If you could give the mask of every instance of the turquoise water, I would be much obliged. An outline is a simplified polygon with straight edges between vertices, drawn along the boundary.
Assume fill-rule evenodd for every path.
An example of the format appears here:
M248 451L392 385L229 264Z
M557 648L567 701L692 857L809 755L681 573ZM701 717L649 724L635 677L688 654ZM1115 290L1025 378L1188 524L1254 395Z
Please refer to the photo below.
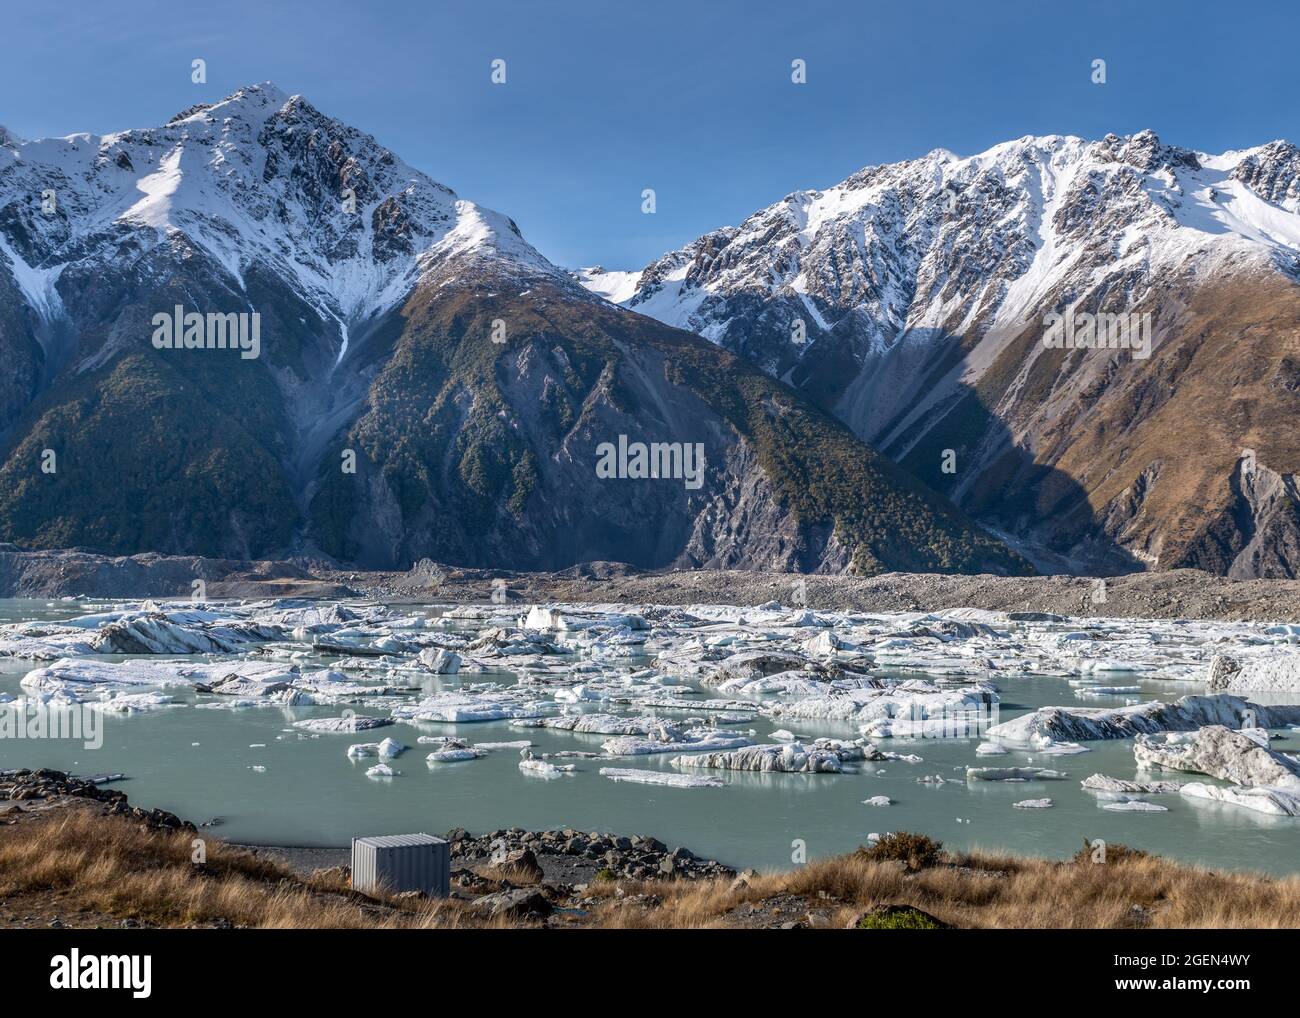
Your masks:
M787 867L801 842L809 859L853 849L874 831L921 831L955 848L986 847L1054 857L1069 855L1087 838L1121 842L1192 862L1281 873L1300 872L1300 821L1172 795L1143 796L1168 807L1168 813L1112 813L1078 784L1091 773L1133 778L1135 771L1130 741L1096 742L1089 753L1061 757L1021 753L975 759L976 739L882 739L880 748L922 756L925 762L866 764L852 774L753 774L701 770L726 780L725 788L667 788L613 782L598 775L600 765L674 771L669 754L608 761L574 760L578 773L548 782L520 773L516 750L500 750L472 762L427 766L420 735L452 735L478 742L532 740L535 752L598 749L607 737L515 728L505 721L474 724L399 724L369 732L304 737L289 724L308 717L338 717L341 707L198 710L185 706L150 713L105 716L101 749L66 741L0 739L0 768L48 766L77 773L125 772L129 779L117 785L138 806L161 807L199 823L220 816L212 835L256 844L345 845L353 835L467 829L570 827L626 833L649 833L737 866ZM1047 704L1080 705L1064 678L1000 678L1002 721ZM1066 780L1023 783L966 783L966 765L1020 765L1032 763L1067 772ZM375 759L348 760L348 745L391 737L412 747L392 763L401 776L377 781L364 773ZM729 730L755 730L760 737L780 727L805 736L857 736L853 727L824 721L774 723L760 717ZM0 621L71 616L86 607L0 601ZM0 692L20 695L19 679L37 664L0 659ZM1145 680L1140 696L1170 699L1199 689L1190 685ZM1052 809L1015 809L1013 802L1046 796L1055 800ZM960 784L925 785L915 779L933 773L960 779ZM1300 752L1298 733L1287 732L1273 748ZM456 688L461 677L429 678L426 689ZM463 676L466 682L511 681L510 673ZM863 805L862 800L881 794L896 800L889 808ZM1088 698L1088 706L1121 705L1123 697ZM181 703L213 699L169 688Z

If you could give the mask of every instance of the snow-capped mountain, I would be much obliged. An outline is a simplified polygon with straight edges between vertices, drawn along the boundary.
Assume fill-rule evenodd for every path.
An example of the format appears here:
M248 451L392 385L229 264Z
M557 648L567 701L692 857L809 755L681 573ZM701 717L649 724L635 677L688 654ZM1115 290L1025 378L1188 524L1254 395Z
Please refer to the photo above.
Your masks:
M1239 575L1297 575L1300 519L1293 497L1300 448L1284 421L1298 408L1294 388L1261 380L1295 373L1296 282L1300 279L1300 151L1285 141L1215 156L1170 146L1149 131L1123 138L1026 137L965 159L939 149L918 160L867 168L827 190L796 192L735 226L713 231L635 273L583 270L574 274L589 290L753 359L766 371L795 385L870 441L1037 556L1046 568L1198 566ZM1100 314L1150 316L1152 355L1143 359L1123 350L1071 349L1045 343L1050 315ZM1266 511L1245 496L1240 474L1250 449L1250 463L1273 474L1281 502ZM1215 420L1233 408L1238 420Z
M888 568L1021 571L1028 565L950 505L801 398L699 339L600 301L530 246L510 219L459 198L366 135L265 82L184 111L160 127L28 142L0 132L0 420L0 538L35 547L81 546L112 552L158 551L248 557L320 552L365 566L400 567L423 557L471 565L549 569L602 558L649 566L701 564L872 571ZM689 447L709 465L700 477L661 476ZM232 353L224 338L245 316L260 345ZM654 475L626 465L628 448L658 455ZM598 474L601 449L619 448L617 473ZM158 317L178 336L184 319L187 344L159 342ZM202 329L218 328L221 342L207 345Z
M244 88L216 104L192 106L159 128L23 142L7 134L0 142L0 187L5 194L52 195L52 205L36 201L7 205L0 250L28 303L45 317L56 316L61 304L59 281L65 271L79 279L99 263L113 260L124 242L138 253L163 244L193 245L216 262L243 293L249 268L269 269L337 331L338 357L345 356L349 332L385 312L406 296L419 278L459 258L489 254L531 271L555 270L523 240L512 220L463 199L400 160L369 136L322 114L300 96L291 97L269 82Z

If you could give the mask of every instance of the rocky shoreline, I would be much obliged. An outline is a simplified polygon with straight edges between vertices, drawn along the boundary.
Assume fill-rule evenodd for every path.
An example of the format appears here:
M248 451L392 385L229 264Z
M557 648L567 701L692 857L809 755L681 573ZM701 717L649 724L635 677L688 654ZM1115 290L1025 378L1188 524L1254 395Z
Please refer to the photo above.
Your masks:
M244 561L150 554L113 557L80 550L28 551L0 544L0 597L192 598L194 580L202 580L207 598L370 598L391 603L567 602L681 605L715 603L749 607L773 601L820 610L891 611L961 608L1045 612L1077 617L1148 618L1190 618L1225 621L1300 622L1300 580L1235 580L1197 570L1139 573L1103 578L1063 575L1023 577L947 574L887 573L871 577L726 570L640 570L621 563L593 562L554 572L534 573L460 567L424 561L404 572L350 570L319 559Z
M34 769L20 768L0 771L0 801L7 800L12 804L0 810L0 817L14 818L25 811L23 803L42 808L58 804L60 799L87 799L106 804L106 814L142 821L149 829L163 831L196 830L195 825L161 809L146 809L131 806L125 793L118 790L103 787L106 782L123 779L121 774L82 777L47 768Z
M511 828L474 835L460 827L446 833L452 856L452 896L486 919L540 919L560 909L582 909L591 885L622 880L641 882L735 878L737 871L715 860L700 858L685 847L670 847L651 835L639 834L627 836L566 828L539 831ZM29 815L44 814L56 809L84 807L92 802L104 805L103 815L139 821L152 833L197 832L196 825L164 810L132 807L125 792L103 786L123 775L76 776L55 769L16 769L0 771L0 800L11 804L0 807L0 824L16 824ZM283 846L236 845L254 854L282 863L305 879L350 882L349 848L298 848Z

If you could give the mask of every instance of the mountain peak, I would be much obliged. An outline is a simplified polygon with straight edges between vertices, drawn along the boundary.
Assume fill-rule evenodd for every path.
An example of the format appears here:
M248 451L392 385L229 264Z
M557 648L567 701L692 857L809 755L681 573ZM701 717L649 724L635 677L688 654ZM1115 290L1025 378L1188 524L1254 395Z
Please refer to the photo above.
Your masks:
M215 116L225 116L238 115L241 111L259 113L266 116L280 109L293 100L302 100L301 96L290 96L270 80L242 87L219 101L211 103L197 103L183 110L167 121L167 126L195 119L205 119Z
M58 187L60 216L34 216L8 234L0 225L0 245L7 241L22 262L15 274L30 285L33 307L55 308L47 293L67 264L110 261L121 230L138 231L143 250L163 240L181 240L205 255L234 291L243 291L248 274L268 269L301 294L326 322L343 330L391 308L432 272L444 279L462 274L455 264L472 257L478 269L521 278L548 274L570 286L571 280L531 248L510 218L478 207L410 166L368 134L321 112L301 95L289 95L270 80L243 86L217 102L194 104L160 127L29 143L11 142L19 157L0 168L0 202Z

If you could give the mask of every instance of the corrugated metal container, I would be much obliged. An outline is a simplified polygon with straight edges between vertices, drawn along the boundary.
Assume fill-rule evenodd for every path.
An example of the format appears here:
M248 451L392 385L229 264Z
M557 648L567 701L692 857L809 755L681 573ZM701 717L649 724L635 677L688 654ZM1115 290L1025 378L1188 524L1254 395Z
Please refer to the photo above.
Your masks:
M406 891L420 891L431 896L448 897L450 889L450 849L446 840L425 833L357 838L352 839L352 887L366 893L382 889L392 893Z

